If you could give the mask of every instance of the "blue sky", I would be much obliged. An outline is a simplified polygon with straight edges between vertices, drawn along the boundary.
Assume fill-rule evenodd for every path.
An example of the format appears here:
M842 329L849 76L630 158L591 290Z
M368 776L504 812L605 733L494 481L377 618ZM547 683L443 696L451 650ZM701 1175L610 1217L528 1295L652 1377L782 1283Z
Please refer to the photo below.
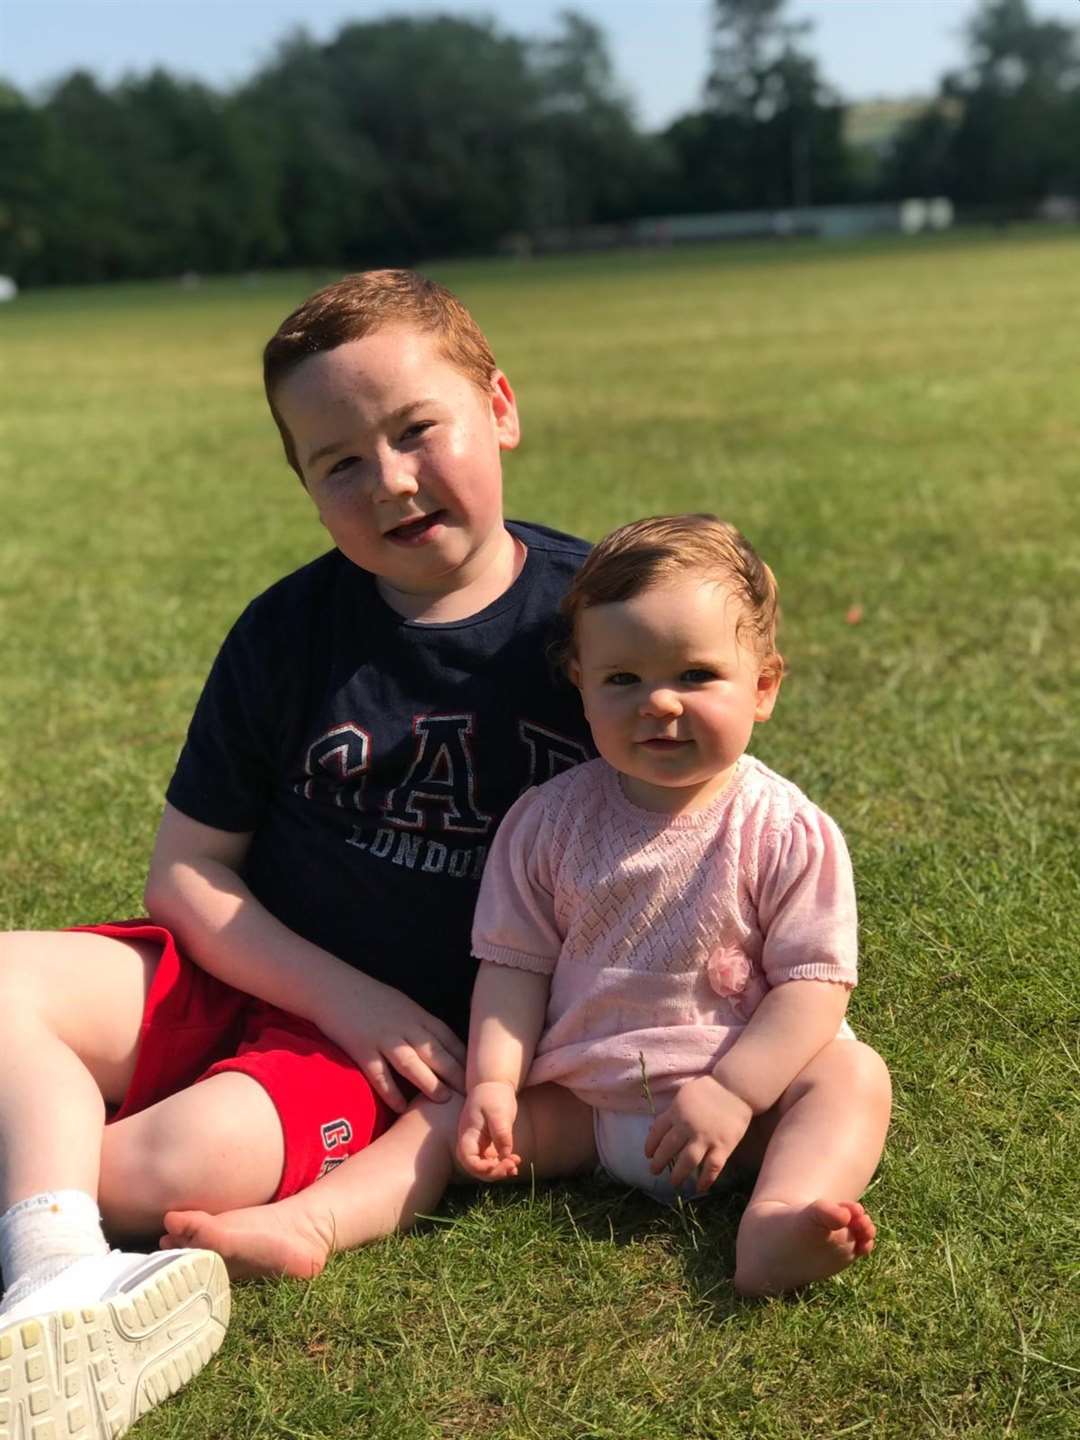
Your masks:
M543 33L567 4L593 18L607 32L617 71L644 124L658 127L697 103L705 70L708 0L502 0L487 5L466 0L185 0L0 0L0 75L29 91L74 68L88 68L110 83L126 70L146 70L157 64L225 88L242 79L271 54L278 38L302 21L316 38L326 39L345 21L398 13L448 12L465 15L496 15L501 27L517 34ZM849 99L932 93L941 73L961 60L963 27L976 7L975 0L791 0L791 18L810 18L816 26L810 42L828 79ZM1031 0L1034 13L1080 22L1080 0Z

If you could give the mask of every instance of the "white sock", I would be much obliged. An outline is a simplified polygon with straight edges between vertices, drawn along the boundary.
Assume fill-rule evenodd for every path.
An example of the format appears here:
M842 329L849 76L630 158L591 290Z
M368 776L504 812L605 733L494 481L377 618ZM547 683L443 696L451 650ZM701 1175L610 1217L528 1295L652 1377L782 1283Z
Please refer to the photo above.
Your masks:
M11 1206L0 1218L0 1266L4 1279L3 1309L19 1303L25 1296L60 1273L79 1258L106 1254L109 1248L103 1234L99 1209L92 1196L80 1190L61 1190L34 1195Z

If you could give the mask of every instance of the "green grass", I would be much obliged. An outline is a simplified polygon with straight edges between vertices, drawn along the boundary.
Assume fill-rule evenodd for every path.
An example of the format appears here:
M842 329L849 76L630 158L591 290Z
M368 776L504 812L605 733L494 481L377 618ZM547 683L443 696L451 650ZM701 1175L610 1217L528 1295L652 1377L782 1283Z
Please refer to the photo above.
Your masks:
M475 310L520 394L526 441L507 466L508 511L594 536L637 514L710 508L744 527L779 575L790 679L756 750L834 814L849 836L860 889L864 978L851 1006L855 1028L887 1057L896 1081L896 1121L869 1200L882 1237L874 1258L799 1301L740 1302L729 1284L738 1200L719 1199L696 1217L660 1214L645 1201L588 1185L456 1195L419 1231L337 1260L316 1283L245 1286L220 1361L138 1430L147 1440L281 1437L701 1439L705 1437L1064 1437L1074 1435L1080 1377L1078 880L1080 551L1080 245L1069 237L960 237L859 248L800 246L439 268ZM151 286L29 294L0 313L5 363L0 491L0 925L50 926L136 912L162 793L204 675L227 625L252 593L325 547L308 502L282 462L258 386L258 347L283 313L321 277L282 276L257 285Z

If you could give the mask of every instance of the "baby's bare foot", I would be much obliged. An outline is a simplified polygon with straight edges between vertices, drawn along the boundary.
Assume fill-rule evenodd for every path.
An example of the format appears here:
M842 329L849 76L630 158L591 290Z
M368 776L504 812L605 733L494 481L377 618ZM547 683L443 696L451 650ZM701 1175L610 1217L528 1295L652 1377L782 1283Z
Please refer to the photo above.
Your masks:
M806 1204L766 1200L751 1203L744 1214L737 1239L735 1286L740 1293L753 1296L783 1293L835 1274L873 1249L876 1227L862 1205L854 1201L833 1202L819 1199Z
M222 1256L232 1278L287 1275L307 1279L313 1278L321 1272L333 1249L333 1222L279 1204L241 1209L214 1215L199 1211L170 1211L164 1216L165 1232L159 1243L162 1249L191 1247L214 1250Z

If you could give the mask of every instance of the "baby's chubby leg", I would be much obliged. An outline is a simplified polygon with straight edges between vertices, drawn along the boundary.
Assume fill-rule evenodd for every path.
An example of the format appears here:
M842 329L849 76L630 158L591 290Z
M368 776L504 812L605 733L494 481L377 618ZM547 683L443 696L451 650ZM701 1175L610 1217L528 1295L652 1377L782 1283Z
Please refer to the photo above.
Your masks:
M842 1039L831 1042L798 1075L776 1105L776 1123L765 1149L759 1177L739 1228L736 1250L735 1288L747 1295L780 1294L836 1273L873 1248L875 1226L858 1200L875 1171L883 1148L891 1107L891 1088L887 1068L875 1051L860 1042Z
M527 1088L519 1093L517 1116L514 1124L513 1143L518 1164L516 1180L565 1178L591 1171L597 1163L593 1109L562 1086L555 1084L546 1084Z

